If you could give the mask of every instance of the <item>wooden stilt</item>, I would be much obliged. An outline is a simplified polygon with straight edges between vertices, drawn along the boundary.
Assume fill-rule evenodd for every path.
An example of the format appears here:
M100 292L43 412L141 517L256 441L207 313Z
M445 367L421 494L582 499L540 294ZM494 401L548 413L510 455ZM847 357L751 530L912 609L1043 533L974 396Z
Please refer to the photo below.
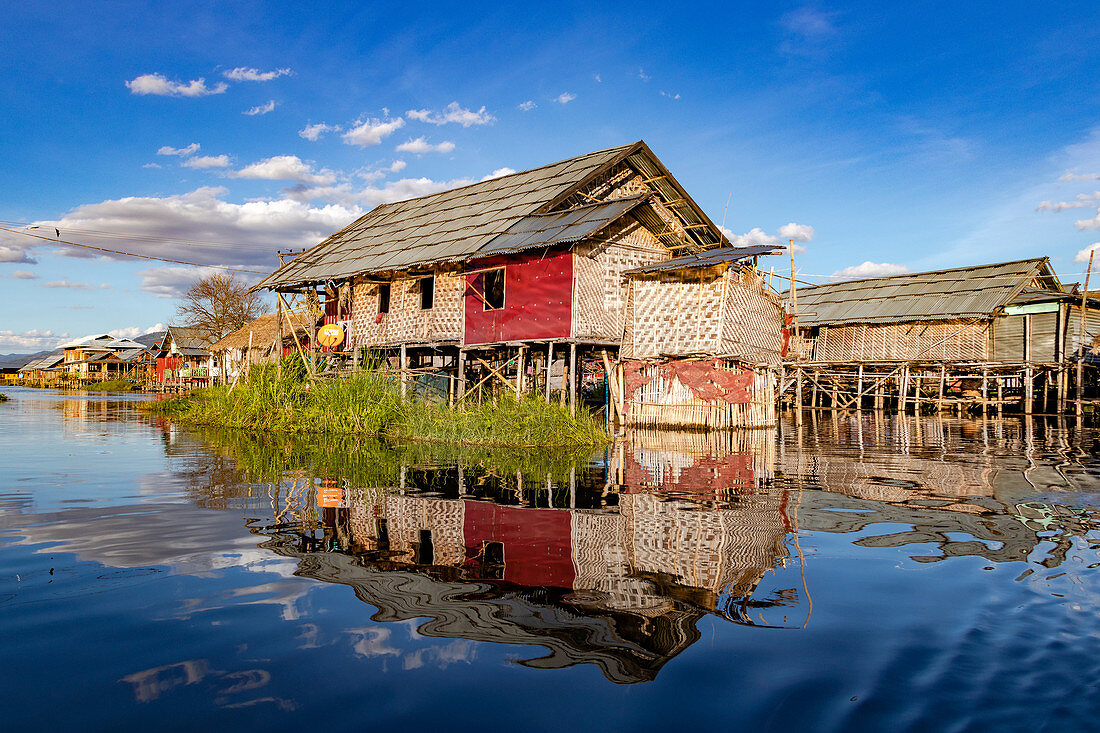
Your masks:
M575 415L577 411L577 388L578 384L577 369L577 348L576 343L570 343L570 350L569 379L569 405L571 413Z
M282 298L280 296L276 298L276 331L272 346L272 351L277 367L277 377L281 379L282 374L281 353L281 348L282 322L283 315L282 312ZM251 343L249 348L251 349Z
M901 376L899 380L898 411L899 414L905 414L907 406L906 402L907 398L909 377L909 367L906 365L902 370Z
M862 397L864 389L864 367L861 362L858 367L858 373L856 397L854 407L858 410L862 409Z
M1003 416L1003 404L1004 406L1003 398L1004 378L1003 375L997 377L997 409L998 417Z
M946 385L946 364L941 364L939 383L938 390L937 411L942 414L944 407L944 400Z
M796 426L801 426L803 419L803 373L801 367L797 367L795 377L795 387L796 391L795 404L795 422Z
M1024 379L1024 402L1023 407L1025 415L1030 415L1033 411L1034 396L1033 373L1032 367L1030 363L1025 366Z
M466 350L460 348L458 352L456 365L457 369L456 379L457 383L456 388L457 400L460 401L465 398L467 385L466 376Z
M551 391L551 370L553 362L553 357L554 345L552 341L547 343L547 353L545 375L545 399L549 402Z
M316 377L316 315L311 307L311 303L307 303L308 315L308 321L310 336L310 345L309 372L311 377ZM311 291L319 303L315 288Z
M983 417L988 415L988 367L983 367L981 388L982 410Z
M400 386L401 396L403 399L407 397L407 371L408 367L407 360L407 349L406 344L402 343L400 347L400 360L399 364L400 374Z
M520 346L518 350L516 378L515 381L515 394L517 401L520 399L523 391L523 383L525 372L525 346Z

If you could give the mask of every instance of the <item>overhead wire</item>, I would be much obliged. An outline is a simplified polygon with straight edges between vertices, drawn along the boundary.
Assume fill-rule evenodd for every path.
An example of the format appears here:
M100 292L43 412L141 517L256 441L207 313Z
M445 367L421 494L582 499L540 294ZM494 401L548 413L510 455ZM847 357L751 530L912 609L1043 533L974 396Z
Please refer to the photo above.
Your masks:
M54 244L60 244L112 254L140 259L151 260L196 267L204 267L229 271L269 275L270 270L258 270L220 265L213 265L151 255L141 254L108 248L101 247L60 239L60 237L51 238L46 236L0 226L0 231L42 240Z

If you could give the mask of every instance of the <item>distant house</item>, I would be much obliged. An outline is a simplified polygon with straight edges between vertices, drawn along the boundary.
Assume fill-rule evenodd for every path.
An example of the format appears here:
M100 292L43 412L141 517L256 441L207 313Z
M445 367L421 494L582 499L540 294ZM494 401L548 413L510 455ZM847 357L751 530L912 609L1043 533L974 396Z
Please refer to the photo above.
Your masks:
M109 334L97 334L84 337L61 345L63 352L63 369L76 378L88 380L100 380L144 377L143 370L151 357L151 353L145 346L130 339L114 337Z
M663 364L666 372L682 361L710 357L718 384L705 375L689 385L669 379L669 389L619 395L627 422L636 417L647 424L699 419L710 425L710 412L728 413L730 404L760 403L763 411L755 424L774 423L770 394L756 393L755 373L767 384L770 365L778 363L782 323L778 299L765 295L763 279L751 273L757 256L771 252L737 250L644 142L636 142L427 196L382 205L285 264L261 283L262 287L324 300L324 322L340 327L345 348L378 350L405 374L432 372L449 380L459 398L474 384L544 393L560 389L575 405L583 388L604 371L603 356L616 360L628 334L632 345L620 355L641 364ZM645 267L692 255L709 257L652 274ZM644 417L631 406L640 400L651 402ZM735 372L739 387L725 388Z
M166 379L179 379L182 375L186 378L206 380L213 365L210 349L211 342L206 332L199 328L169 325L159 343L154 345L155 361L155 378L158 383L164 383Z
M1100 334L1100 311L1089 301L1084 339L1080 332L1080 296L1066 291L1045 258L1034 259L834 283L797 290L800 328L805 337L801 357L810 362L885 362L896 361L1028 363L1055 364L1074 358Z
M57 378L66 373L65 362L65 355L64 351L58 351L28 362L17 371L19 379L31 382L49 381Z

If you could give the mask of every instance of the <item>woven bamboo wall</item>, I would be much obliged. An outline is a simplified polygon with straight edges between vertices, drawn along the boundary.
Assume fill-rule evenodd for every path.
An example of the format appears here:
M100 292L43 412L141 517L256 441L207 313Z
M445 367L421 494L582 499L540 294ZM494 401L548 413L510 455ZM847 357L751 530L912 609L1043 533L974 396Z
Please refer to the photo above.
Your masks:
M924 360L949 361L983 361L991 358L989 326L987 322L974 322L962 320L952 320L921 323L821 327L814 341L812 360L845 362L862 361Z
M783 311L780 296L764 289L762 279L756 270L743 270L737 273L731 269L727 271L728 284L724 301L722 324L722 342L717 353L733 356L752 363L778 365L782 343Z
M622 275L624 271L661 261L669 257L668 252L646 228L631 220L621 225L616 225L607 236L580 243L574 251L574 303L572 332L576 338L604 339L617 342L621 339L624 328L624 314L629 283Z
M391 284L390 311L378 321L378 285L364 279L356 280L352 304L353 345L357 347L395 345L403 343L458 341L462 338L464 277L456 273L437 273L435 279L434 305L432 309L421 310L418 278L406 277L395 279Z

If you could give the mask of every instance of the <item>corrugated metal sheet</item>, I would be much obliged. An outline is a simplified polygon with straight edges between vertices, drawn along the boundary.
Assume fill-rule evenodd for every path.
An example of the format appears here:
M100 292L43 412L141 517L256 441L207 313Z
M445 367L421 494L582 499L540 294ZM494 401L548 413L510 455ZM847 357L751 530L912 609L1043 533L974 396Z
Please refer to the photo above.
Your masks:
M504 233L495 238L477 252L478 257L514 253L529 249L546 247L561 243L572 243L590 236L614 222L643 202L646 196L634 196L562 211L531 215L519 220Z
M810 314L799 316L799 324L804 327L860 323L882 323L987 317L1012 300L1038 275L1051 275L1045 257L1011 262L844 282L801 289L797 292L799 312Z
M260 283L259 287L318 282L363 273L406 268L412 266L466 259L525 217L535 213L549 202L571 190L595 172L622 159L636 144L595 152L542 167L418 198L381 205L310 250L291 261Z
M624 274L631 275L709 267L714 265L748 259L756 256L780 253L783 249L772 245L758 245L746 247L727 247L708 250L699 254L685 256L625 271Z
M994 360L1001 361L1019 362L1024 360L1025 347L1024 340L1024 316L1003 316L995 319L994 324Z
M1030 322L1030 331L1031 349L1030 360L1034 362L1054 362L1056 358L1057 324L1058 313L1036 313L1029 314Z

